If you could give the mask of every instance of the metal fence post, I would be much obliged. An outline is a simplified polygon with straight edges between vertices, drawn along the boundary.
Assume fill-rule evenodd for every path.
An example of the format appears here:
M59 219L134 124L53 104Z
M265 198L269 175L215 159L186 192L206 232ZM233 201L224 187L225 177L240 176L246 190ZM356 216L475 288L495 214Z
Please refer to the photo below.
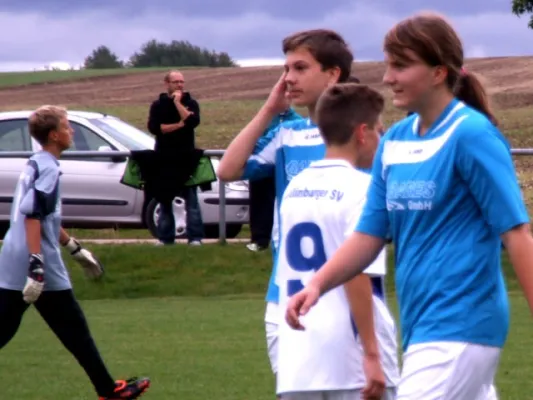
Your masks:
M219 244L226 244L226 187L224 181L219 181Z
M227 244L226 235L226 186L224 181L220 180L218 186L219 204L219 244ZM214 149L212 150L205 150L204 154L208 156L223 157L225 150Z

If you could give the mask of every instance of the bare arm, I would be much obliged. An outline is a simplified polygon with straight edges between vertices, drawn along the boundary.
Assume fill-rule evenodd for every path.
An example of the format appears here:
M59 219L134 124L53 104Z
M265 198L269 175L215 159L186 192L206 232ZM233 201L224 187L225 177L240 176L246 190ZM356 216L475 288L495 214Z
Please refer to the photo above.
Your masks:
M279 113L287 109L289 105L285 96L286 88L286 71L281 76L272 90L267 100L255 116L240 132L233 140L226 150L221 160L216 173L221 181L233 181L241 178L247 161L251 155L257 142L268 127L275 116Z
M25 222L26 238L28 249L30 254L41 254L41 223L39 219L26 217Z
M271 111L267 107L263 106L256 115L232 141L226 150L222 158L218 167L217 172L219 179L225 181L232 181L240 179L243 174L245 165L252 153L257 142L268 127L276 114Z
M361 340L365 356L379 358L379 351L374 327L373 304L372 284L369 276L365 274L361 274L344 284L344 287L350 307L352 315L358 330Z
M331 259L316 273L308 285L312 285L318 289L321 295L336 287L340 286L365 270L377 257L385 244L384 239L358 232L354 232L341 246L335 253Z
M531 311L533 314L533 238L532 238L529 225L523 224L509 231L502 235L502 240L509 255L512 264Z
M60 245L65 246L68 242L70 239L70 237L66 231L61 226L60 231L59 241Z

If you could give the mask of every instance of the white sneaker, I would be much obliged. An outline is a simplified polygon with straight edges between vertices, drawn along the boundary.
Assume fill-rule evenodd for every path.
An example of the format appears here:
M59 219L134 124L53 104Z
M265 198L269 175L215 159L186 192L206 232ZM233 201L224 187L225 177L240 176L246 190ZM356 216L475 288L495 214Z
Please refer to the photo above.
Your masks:
M260 246L256 243L250 243L246 245L246 246L249 250L255 252L262 251L267 249L266 247Z
M196 240L194 241L189 242L189 245L192 246L200 246L202 245L201 241Z

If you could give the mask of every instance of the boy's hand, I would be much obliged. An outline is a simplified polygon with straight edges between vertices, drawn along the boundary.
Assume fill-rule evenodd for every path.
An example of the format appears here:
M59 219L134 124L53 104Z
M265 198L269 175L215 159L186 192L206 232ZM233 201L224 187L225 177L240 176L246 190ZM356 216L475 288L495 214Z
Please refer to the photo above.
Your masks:
M300 321L300 316L306 315L311 308L311 307L315 305L319 299L320 295L319 289L309 284L290 298L287 306L285 318L289 326L296 330L306 330Z
M104 271L103 265L101 263L91 252L86 249L84 249L81 245L76 239L71 237L65 245L66 248L77 262L81 265L87 278L92 279L98 279L103 275Z
M377 400L381 399L385 390L385 378L380 361L379 356L375 355L365 355L363 362L364 371L366 379L366 384L363 390L363 398L366 400Z
M38 299L42 292L44 287L44 263L43 258L41 254L31 254L29 260L29 267L28 274L25 285L23 289L23 299L26 303L31 304L35 302Z
M287 84L285 80L288 73L284 72L283 73L271 91L265 103L265 107L274 115L276 115L286 111L290 107L290 102L287 96Z

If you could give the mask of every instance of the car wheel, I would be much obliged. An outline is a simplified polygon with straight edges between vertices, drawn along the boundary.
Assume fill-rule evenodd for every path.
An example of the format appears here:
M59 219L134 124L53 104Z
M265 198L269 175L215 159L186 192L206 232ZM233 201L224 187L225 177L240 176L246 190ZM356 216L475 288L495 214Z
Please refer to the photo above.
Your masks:
M0 226L0 239L3 240L6 234L9 229L10 225L8 221L7 223L1 223Z
M239 224L226 224L226 239L232 239L237 237L241 231L243 225ZM219 238L219 225L205 225L204 228L206 238L210 238L217 239Z
M176 238L184 238L186 235L186 216L185 203L184 199L180 197L176 197L173 201L173 210L176 227ZM145 210L145 219L147 227L154 238L157 238L157 225L159 220L160 206L158 202L154 199L151 199Z

